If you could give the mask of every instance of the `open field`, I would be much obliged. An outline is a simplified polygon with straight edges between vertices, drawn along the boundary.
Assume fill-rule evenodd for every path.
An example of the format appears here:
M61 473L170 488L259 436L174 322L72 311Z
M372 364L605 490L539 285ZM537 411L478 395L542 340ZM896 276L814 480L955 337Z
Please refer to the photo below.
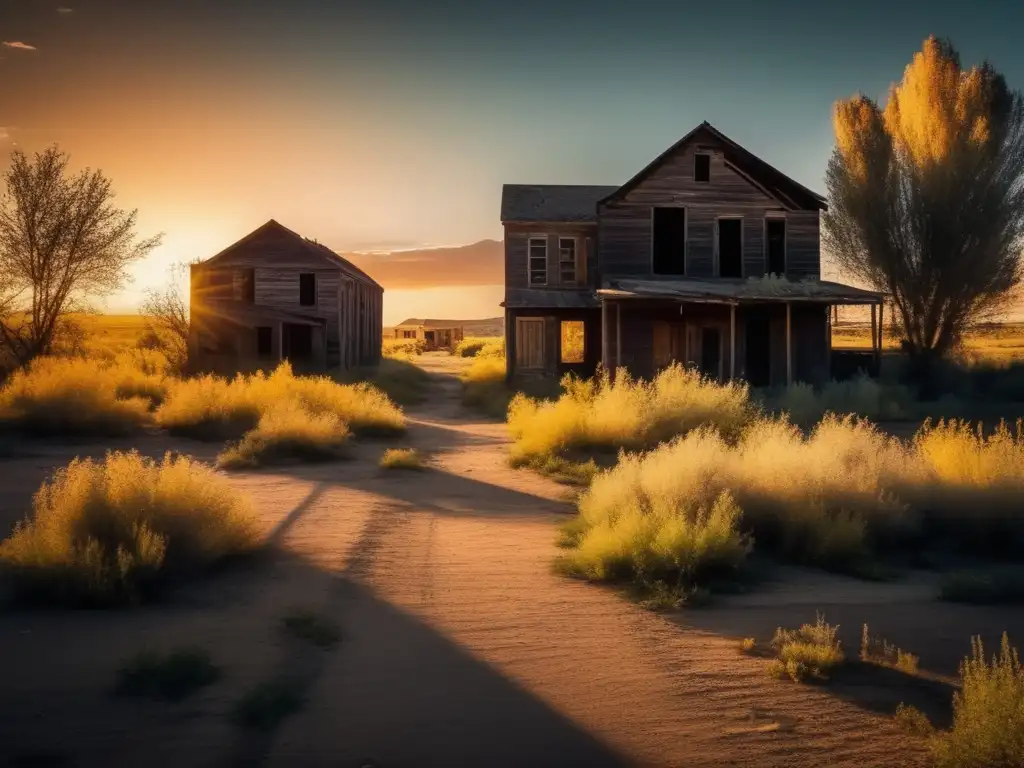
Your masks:
M653 614L611 590L564 578L551 570L557 527L573 513L562 487L531 472L508 468L505 425L475 415L460 403L460 359L432 354L416 359L433 377L423 402L407 410L409 429L400 446L431 455L431 471L399 473L376 466L388 445L373 441L355 442L350 462L232 472L225 481L251 501L259 534L271 547L264 555L182 588L165 603L122 612L0 612L0 757L19 765L311 765L420 765L565 765L926 766L924 743L900 731L891 717L900 701L917 706L941 726L949 721L950 679L976 633L995 651L1001 631L1024 638L1024 616L1018 611L938 602L939 575L916 570L893 582L867 582L798 568L768 565L756 591L720 597L706 610ZM777 627L813 622L817 610L839 625L841 642L855 655L862 623L919 657L928 678L853 669L822 688L771 679L765 659L739 651L741 637L768 643ZM171 450L211 463L222 446L168 435L144 434L75 444L32 440L13 458L0 459L0 532L7 535L44 478L75 455L101 457L107 449L133 448L156 458ZM145 650L167 654L198 645L201 680L181 701L147 701L110 695L123 670ZM304 627L330 627L332 642L322 647L289 629L299 615Z
M970 333L964 341L964 352L974 361L997 363L1024 362L1024 324L1016 323L1006 323L984 327ZM847 323L834 326L832 330L833 347L852 348L870 348L870 323ZM887 328L883 336L883 348L894 349L898 348L897 340Z

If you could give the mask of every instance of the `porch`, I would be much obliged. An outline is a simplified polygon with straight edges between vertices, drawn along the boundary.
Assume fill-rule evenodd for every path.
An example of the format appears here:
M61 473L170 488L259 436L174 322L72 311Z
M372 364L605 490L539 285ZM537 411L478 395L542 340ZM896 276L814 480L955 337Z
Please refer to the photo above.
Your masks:
M719 381L742 378L754 386L778 386L800 381L819 384L861 368L873 376L877 371L882 345L882 311L884 294L820 280L791 281L778 278L744 280L613 280L597 291L601 309L601 362L610 371L623 367L635 376L650 377L674 361L693 366ZM872 319L871 350L852 353L832 350L831 311L832 306L869 305Z

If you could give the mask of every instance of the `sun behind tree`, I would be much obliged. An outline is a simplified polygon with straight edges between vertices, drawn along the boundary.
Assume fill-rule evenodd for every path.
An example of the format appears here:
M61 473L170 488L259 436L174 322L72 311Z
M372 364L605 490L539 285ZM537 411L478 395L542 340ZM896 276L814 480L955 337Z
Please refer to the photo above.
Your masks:
M826 173L830 209L822 215L825 245L845 273L891 295L896 323L906 348L924 374L932 361L954 350L972 324L999 316L1012 301L1024 275L1021 254L1024 247L1024 102L1020 93L1009 89L1002 75L987 63L965 71L952 44L930 37L906 68L902 81L892 86L884 109L862 94L834 105L836 145Z

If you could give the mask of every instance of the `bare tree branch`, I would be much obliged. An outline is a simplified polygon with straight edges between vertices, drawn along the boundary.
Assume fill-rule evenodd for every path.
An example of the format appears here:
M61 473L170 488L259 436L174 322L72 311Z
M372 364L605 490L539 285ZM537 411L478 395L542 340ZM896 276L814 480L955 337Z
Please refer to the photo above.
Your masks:
M49 351L69 312L82 307L89 298L105 296L121 288L128 280L127 267L150 252L160 241L160 235L144 240L136 240L137 211L123 211L112 204L115 197L110 180L99 171L85 170L73 176L68 172L68 156L54 146L30 159L19 149L12 153L11 164L4 177L6 191L0 203L0 271L7 283L0 288L0 341L21 364Z
M172 364L182 370L187 363L190 322L189 306L186 298L190 273L189 264L175 264L170 268L169 282L162 288L149 290L141 309L142 314L147 317L147 326L141 343L145 346L161 350Z

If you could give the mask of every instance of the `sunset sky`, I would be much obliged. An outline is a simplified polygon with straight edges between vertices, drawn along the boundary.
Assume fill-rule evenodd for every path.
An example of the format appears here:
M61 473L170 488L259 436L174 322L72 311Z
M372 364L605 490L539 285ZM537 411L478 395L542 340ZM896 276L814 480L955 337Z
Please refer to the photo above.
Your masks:
M101 167L113 180L122 206L139 208L142 235L163 231L166 243L135 270L135 284L107 304L112 311L131 310L144 289L162 282L171 263L211 255L270 218L341 251L400 249L500 239L499 205L502 182L620 184L702 119L818 192L832 145L831 103L858 90L881 98L929 33L951 36L967 66L988 57L1016 89L1024 86L1024 3L976 1L766 2L587 2L370 0L366 2L199 0L67 0L0 0L0 168L14 143L30 152L57 141L77 166ZM410 267L386 294L385 323L411 315L479 317L499 315L500 275L479 274L477 286L438 287L434 270Z

